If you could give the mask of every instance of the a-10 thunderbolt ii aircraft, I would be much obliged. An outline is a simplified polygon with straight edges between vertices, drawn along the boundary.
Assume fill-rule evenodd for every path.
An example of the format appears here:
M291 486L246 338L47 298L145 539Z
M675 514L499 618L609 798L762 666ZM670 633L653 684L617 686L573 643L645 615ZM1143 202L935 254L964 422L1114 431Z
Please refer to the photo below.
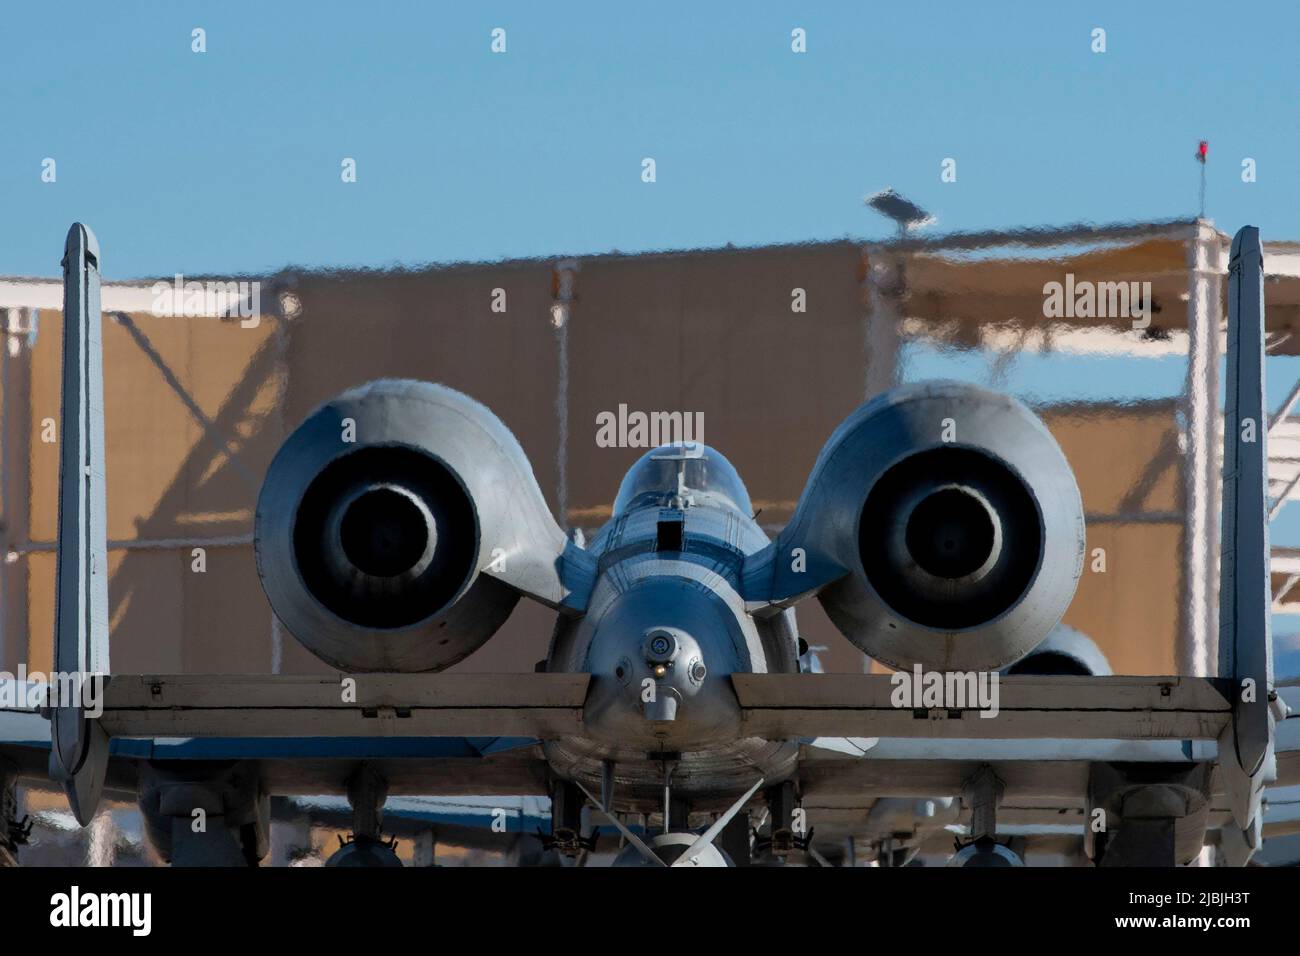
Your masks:
M153 843L172 864L245 864L267 853L270 794L347 794L355 835L330 862L373 866L397 862L379 831L387 794L550 796L549 848L576 857L593 845L583 819L621 832L619 863L679 867L817 858L854 839L884 864L906 862L938 821L965 835L955 865L1016 865L1047 823L1071 833L1101 865L1186 863L1212 843L1226 862L1245 863L1265 833L1264 785L1300 783L1296 722L1271 680L1265 465L1264 415L1262 253L1256 229L1244 228L1232 242L1219 677L1114 677L1086 637L1057 627L1081 576L1086 531L1075 478L1047 428L1017 400L967 385L940 382L900 387L862 404L826 441L790 523L771 541L755 522L742 478L716 449L686 443L655 449L634 465L618 490L611 519L585 547L553 520L522 450L504 423L470 397L433 383L372 381L323 404L289 436L270 466L256 509L257 568L274 613L295 638L341 673L332 677L119 675L109 667L98 246L89 228L73 226L65 248L65 336L55 666L60 674L105 675L98 707L68 695L0 713L0 764L8 794L16 779L61 783L79 822L88 824L105 789L137 796ZM557 612L549 655L533 674L439 674L491 638L523 595ZM815 596L848 640L899 674L802 674L794 605ZM0 843L16 846L21 830L6 820Z

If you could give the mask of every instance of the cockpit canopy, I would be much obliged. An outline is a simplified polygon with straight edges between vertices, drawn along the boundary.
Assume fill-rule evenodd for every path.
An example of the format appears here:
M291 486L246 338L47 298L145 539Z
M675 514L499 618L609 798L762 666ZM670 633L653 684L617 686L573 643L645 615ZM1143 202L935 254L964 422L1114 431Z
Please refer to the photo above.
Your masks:
M710 447L696 442L684 442L661 446L645 454L630 468L621 484L613 508L616 515L632 508L648 505L667 505L679 492L695 499L695 503L720 502L729 504L749 516L753 511L748 493L735 468L721 453Z

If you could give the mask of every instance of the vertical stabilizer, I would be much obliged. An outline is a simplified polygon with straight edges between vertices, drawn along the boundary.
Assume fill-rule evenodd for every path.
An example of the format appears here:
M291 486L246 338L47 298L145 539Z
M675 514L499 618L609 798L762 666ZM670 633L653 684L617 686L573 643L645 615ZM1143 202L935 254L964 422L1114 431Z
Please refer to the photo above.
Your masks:
M102 693L102 681L91 676L109 674L102 335L99 246L92 230L78 223L69 230L64 253L64 320L58 534L54 652L54 675L80 675L76 682L51 680L51 689L64 691L51 709L51 775L63 781L73 813L82 825L89 824L100 796L107 759L107 739L96 721L86 715L94 709L94 695ZM68 687L76 691L75 698L66 700Z
M1220 593L1219 676L1231 680L1232 718L1219 741L1219 762L1234 818L1251 847L1258 847L1259 802L1271 758L1273 741L1271 619L1267 485L1267 418L1264 402L1264 308L1262 252L1258 228L1246 226L1233 237L1229 266L1227 388L1225 413L1221 574Z

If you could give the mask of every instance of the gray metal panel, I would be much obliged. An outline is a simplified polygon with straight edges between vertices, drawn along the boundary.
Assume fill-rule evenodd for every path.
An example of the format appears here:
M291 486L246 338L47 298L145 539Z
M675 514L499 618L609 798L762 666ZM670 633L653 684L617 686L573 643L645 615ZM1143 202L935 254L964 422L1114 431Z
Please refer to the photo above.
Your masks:
M820 675L738 674L731 678L745 713L744 733L771 738L830 736L996 739L1017 738L1214 740L1226 725L1231 706L1213 683L1206 679L1179 677L1004 677L999 682L999 712L995 718L982 718L976 705L919 711L893 704L893 675L824 674Z
M191 736L329 737L418 736L522 736L553 737L580 732L589 674L467 674L439 675L375 674L354 677L163 675L113 675L107 687L101 724L114 737ZM355 694L344 700L344 680L355 681Z
M874 761L889 760L972 761L994 762L1003 761L1028 762L1081 761L1163 763L1215 760L1216 748L1212 741L1096 739L996 739L872 738L876 743L865 748L861 756ZM819 759L816 749L805 750L804 761ZM842 759L843 754L826 750L823 759Z

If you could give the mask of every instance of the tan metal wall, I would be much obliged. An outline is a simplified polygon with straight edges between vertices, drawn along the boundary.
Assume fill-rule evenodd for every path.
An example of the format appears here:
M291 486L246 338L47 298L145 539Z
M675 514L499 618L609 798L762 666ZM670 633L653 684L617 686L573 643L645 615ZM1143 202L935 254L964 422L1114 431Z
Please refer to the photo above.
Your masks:
M503 263L417 272L317 273L280 277L262 293L268 312L290 290L300 311L293 320L267 315L256 329L214 319L132 316L136 337L120 322L105 323L113 665L117 671L264 672L324 669L286 634L277 652L269 608L260 590L248 538L257 486L281 437L319 402L352 385L380 376L429 377L465 391L494 409L519 438L553 507L563 479L568 525L593 529L605 519L619 479L641 450L596 447L596 415L619 407L704 413L705 439L728 455L745 478L763 524L776 528L788 518L822 442L864 396L867 333L860 249L849 242L805 247L594 259L578 263L567 325L557 331L551 311L564 285L551 262ZM1096 638L1121 673L1170 672L1178 616L1180 523L1169 520L1090 526L1088 545L1107 549L1107 572L1088 573L1066 621ZM58 419L59 314L44 311L34 349L11 361L30 362L29 405L4 411L12 438L11 411L28 424L30 450L13 449L11 460L28 463L30 497L5 503L10 548L24 553L6 566L4 664L49 665L58 447L40 442L42 419ZM1087 511L1100 514L1137 510L1166 515L1182 506L1172 402L1123 409L1072 406L1046 415L1080 478ZM501 633L460 666L471 670L531 670L549 643L551 615L525 601ZM828 670L860 670L861 659L812 602L799 609L801 629L811 644L826 644ZM565 363L567 353L567 451L562 456L557 397ZM234 540L206 547L207 572L193 573L190 541ZM791 289L807 291L807 313L791 313ZM205 429L176 393L179 387L212 424ZM26 523L36 550L28 553L14 533ZM506 313L492 312L493 289L505 289Z

